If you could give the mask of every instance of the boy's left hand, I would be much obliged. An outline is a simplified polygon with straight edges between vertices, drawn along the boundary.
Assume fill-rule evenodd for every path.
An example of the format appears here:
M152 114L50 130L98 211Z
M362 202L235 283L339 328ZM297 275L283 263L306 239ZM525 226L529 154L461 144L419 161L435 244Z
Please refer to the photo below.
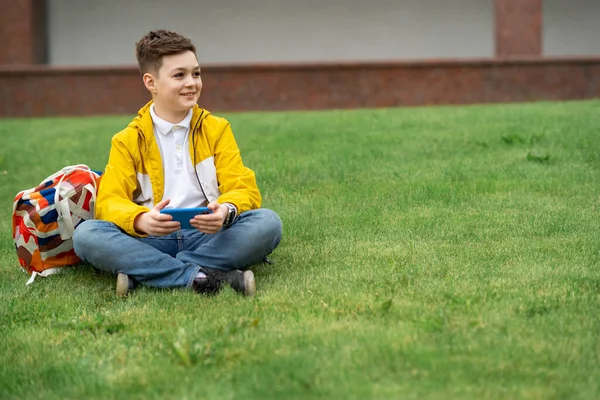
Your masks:
M204 233L211 234L218 233L216 232L220 231L227 216L228 212L228 207L215 201L208 204L207 207L212 210L212 214L207 214L199 215L195 216L193 220L191 220L191 225L195 228Z

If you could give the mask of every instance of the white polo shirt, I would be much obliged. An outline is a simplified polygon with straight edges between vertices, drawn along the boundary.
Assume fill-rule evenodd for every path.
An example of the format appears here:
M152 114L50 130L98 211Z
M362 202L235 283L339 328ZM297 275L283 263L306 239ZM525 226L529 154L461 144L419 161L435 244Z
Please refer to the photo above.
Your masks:
M170 198L169 208L180 208L197 207L206 205L207 201L201 189L191 160L189 148L189 137L190 123L192 116L191 108L184 119L177 124L173 124L161 118L156 114L152 103L150 110L155 137L160 150L164 174L164 192L163 199Z

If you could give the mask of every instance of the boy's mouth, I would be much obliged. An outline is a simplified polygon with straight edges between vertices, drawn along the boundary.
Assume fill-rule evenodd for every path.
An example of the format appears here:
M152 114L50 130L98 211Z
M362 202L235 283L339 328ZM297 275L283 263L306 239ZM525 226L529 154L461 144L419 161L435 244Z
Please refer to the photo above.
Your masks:
M196 92L191 92L193 93L185 93L181 95L185 97L191 98L195 96Z

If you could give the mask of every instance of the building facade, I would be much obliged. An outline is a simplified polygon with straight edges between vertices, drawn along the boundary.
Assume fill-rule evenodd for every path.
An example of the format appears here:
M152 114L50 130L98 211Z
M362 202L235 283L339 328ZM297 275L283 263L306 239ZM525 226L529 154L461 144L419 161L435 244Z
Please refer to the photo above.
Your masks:
M0 27L8 41L0 50L0 84L4 93L0 100L0 116L73 115L132 113L148 98L135 67L134 43L148 30L160 28L177 30L192 38L197 47L206 89L200 102L202 106L215 110L265 110L339 108L545 100L600 97L600 3L596 0L408 0L305 0L301 2L289 0L222 0L218 2L183 0L168 3L155 0L133 0L126 2L80 0L0 0Z

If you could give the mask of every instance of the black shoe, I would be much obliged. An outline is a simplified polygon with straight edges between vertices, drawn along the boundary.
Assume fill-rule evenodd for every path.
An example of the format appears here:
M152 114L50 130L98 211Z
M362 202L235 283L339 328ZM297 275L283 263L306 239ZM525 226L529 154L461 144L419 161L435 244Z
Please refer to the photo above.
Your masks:
M237 292L245 295L246 296L254 296L256 289L253 271L248 270L244 271L238 270L223 271L209 268L201 267L199 272L203 272L206 276L206 278L198 278L194 280L193 287L195 291L203 293L215 293L221 290L224 284L228 284Z
M264 256L263 259L263 263L271 266L275 264L274 261L273 261L266 256Z
M123 273L119 273L117 277L116 292L117 297L123 297L128 295L132 291L133 291L136 285L134 280L128 277L128 275Z

